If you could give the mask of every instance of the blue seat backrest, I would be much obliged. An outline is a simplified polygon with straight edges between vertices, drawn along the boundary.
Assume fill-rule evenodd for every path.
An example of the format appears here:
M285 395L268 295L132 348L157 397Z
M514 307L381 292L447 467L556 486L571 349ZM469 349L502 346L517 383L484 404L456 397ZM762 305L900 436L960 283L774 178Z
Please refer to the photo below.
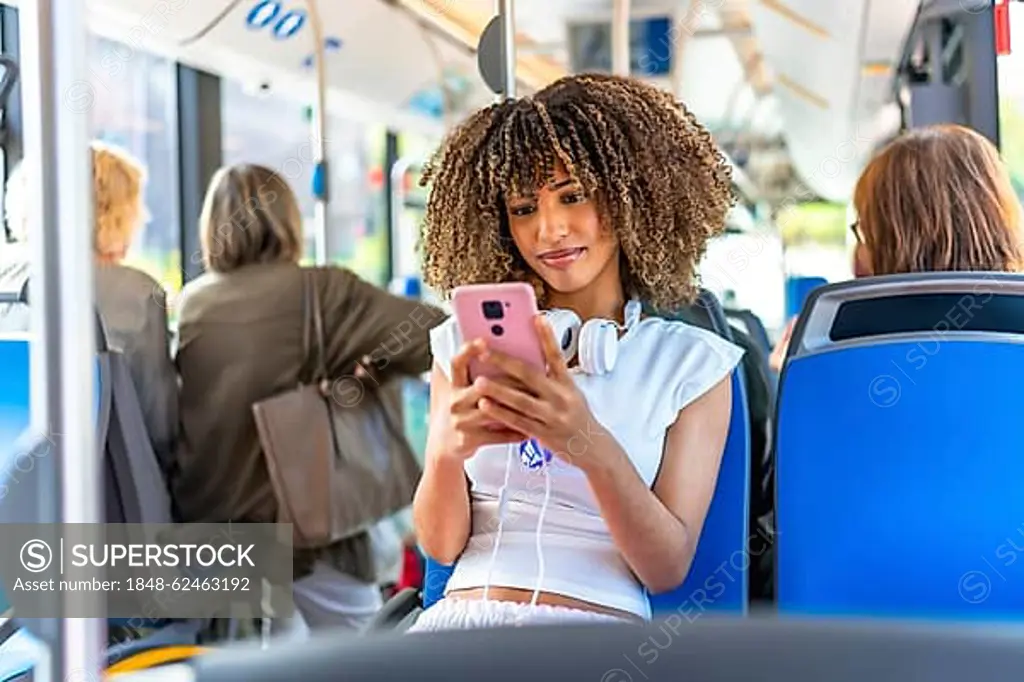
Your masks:
M28 335L0 335L0 366L3 370L0 374L0 448L9 448L29 427L31 420L30 408L31 404L31 345ZM95 415L98 424L103 407L102 388L102 364L97 360L94 407Z
M686 580L679 588L670 592L649 597L655 617L676 613L690 621L704 612L746 613L748 604L748 573L751 559L750 552L760 549L748 541L750 473L750 440L747 401L742 365L738 365L731 378L732 405L729 429L716 487L705 521L695 556ZM696 304L683 317L732 341L731 328L718 301L710 292L702 291Z
M425 562L422 595L423 608L428 608L441 599L448 581L455 567L440 563L425 554Z
M777 412L776 581L778 610L789 613L945 619L1024 619L1024 430L1020 425L1024 395L1024 277L949 273L872 278L834 285L816 291L808 300L795 330L782 378Z
M706 517L696 554L685 582L673 592L650 596L652 610L656 617L674 612L690 620L705 612L746 613L748 604L748 572L753 553L761 551L761 546L748 538L749 518L749 489L750 449L745 390L740 371L732 374L732 417L714 496Z
M27 333L0 337L0 392L0 460L4 472L11 472L11 476L4 475L4 486L15 485L31 487L27 482L27 477L40 471L29 458L27 449L31 444L19 441L28 430L31 422L31 399L30 342ZM103 445L102 427L106 422L110 405L108 380L105 374L105 365L99 357L96 364L95 398L94 405L101 453ZM25 516L26 510L6 510L0 513L0 520L31 521ZM140 619L110 619L111 624L135 624ZM19 505L20 496L12 495L8 501ZM0 594L0 605L7 602L7 598Z
M786 318L788 319L798 314L805 304L810 294L819 287L827 285L828 281L821 277L793 276L787 278L785 283L786 291Z
M748 549L750 460L749 427L742 369L738 367L732 377L732 407L730 425L717 485L690 571L683 585L671 592L651 596L651 607L656 617L674 612L690 620L704 612L722 612L745 613L747 608L748 582L747 575L751 558ZM717 299L708 292L702 292L698 303L679 317L731 339L731 332ZM442 597L453 568L426 558L423 594L423 604L426 609Z
M3 450L4 459L11 454L16 442L28 428L30 424L30 344L26 337L0 337L0 412L0 446Z

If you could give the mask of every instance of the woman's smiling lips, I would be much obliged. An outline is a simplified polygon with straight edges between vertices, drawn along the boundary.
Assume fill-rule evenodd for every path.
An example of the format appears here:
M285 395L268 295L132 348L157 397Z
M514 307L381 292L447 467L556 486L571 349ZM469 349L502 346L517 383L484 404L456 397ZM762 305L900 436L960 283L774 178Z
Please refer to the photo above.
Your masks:
M586 247L576 247L574 248L565 248L543 252L538 255L538 259L547 266L557 269L566 269L584 255Z

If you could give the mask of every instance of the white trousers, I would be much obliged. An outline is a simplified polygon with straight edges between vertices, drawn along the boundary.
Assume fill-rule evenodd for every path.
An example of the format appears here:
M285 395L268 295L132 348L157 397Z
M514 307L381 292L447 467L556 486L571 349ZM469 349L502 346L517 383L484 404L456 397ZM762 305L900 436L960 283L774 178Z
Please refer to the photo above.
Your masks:
M622 624L634 621L608 614L559 606L488 600L446 599L441 600L423 612L407 632L481 628L488 627L594 623Z
M310 630L329 629L361 630L383 606L383 600L379 586L375 583L364 583L322 562L316 562L311 574L293 583L293 594L296 610Z
M318 630L361 631L372 619L384 604L378 584L360 582L353 577L338 571L328 564L316 562L312 573L293 583L293 597L295 608L292 617L276 619L271 624L271 639L277 643L287 643L307 640L312 632Z

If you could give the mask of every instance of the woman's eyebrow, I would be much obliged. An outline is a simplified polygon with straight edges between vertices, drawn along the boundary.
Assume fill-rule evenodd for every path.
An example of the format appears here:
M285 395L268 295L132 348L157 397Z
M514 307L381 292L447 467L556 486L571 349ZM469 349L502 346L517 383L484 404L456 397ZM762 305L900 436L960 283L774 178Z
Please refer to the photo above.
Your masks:
M570 177L559 181L550 183L547 187L549 191L555 191L571 185L578 184L576 180ZM521 194L511 195L507 196L509 201L523 201L536 199L536 192L525 192Z
M562 188L576 183L575 179L570 177L557 182L551 183L548 188L552 190L557 190Z

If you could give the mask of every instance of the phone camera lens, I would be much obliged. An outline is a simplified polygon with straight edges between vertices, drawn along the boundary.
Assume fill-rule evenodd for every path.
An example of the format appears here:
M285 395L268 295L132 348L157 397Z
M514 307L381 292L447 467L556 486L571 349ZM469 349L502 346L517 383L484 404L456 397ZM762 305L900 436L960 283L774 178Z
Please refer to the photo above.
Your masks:
M570 329L566 329L563 335L561 342L561 349L566 352L571 346L573 331Z
M503 335L504 331L503 326L495 324L491 327L491 331L494 336L499 337Z
M504 315L503 310L503 306L501 301L484 301L482 305L483 312L485 319L492 320L502 319Z

